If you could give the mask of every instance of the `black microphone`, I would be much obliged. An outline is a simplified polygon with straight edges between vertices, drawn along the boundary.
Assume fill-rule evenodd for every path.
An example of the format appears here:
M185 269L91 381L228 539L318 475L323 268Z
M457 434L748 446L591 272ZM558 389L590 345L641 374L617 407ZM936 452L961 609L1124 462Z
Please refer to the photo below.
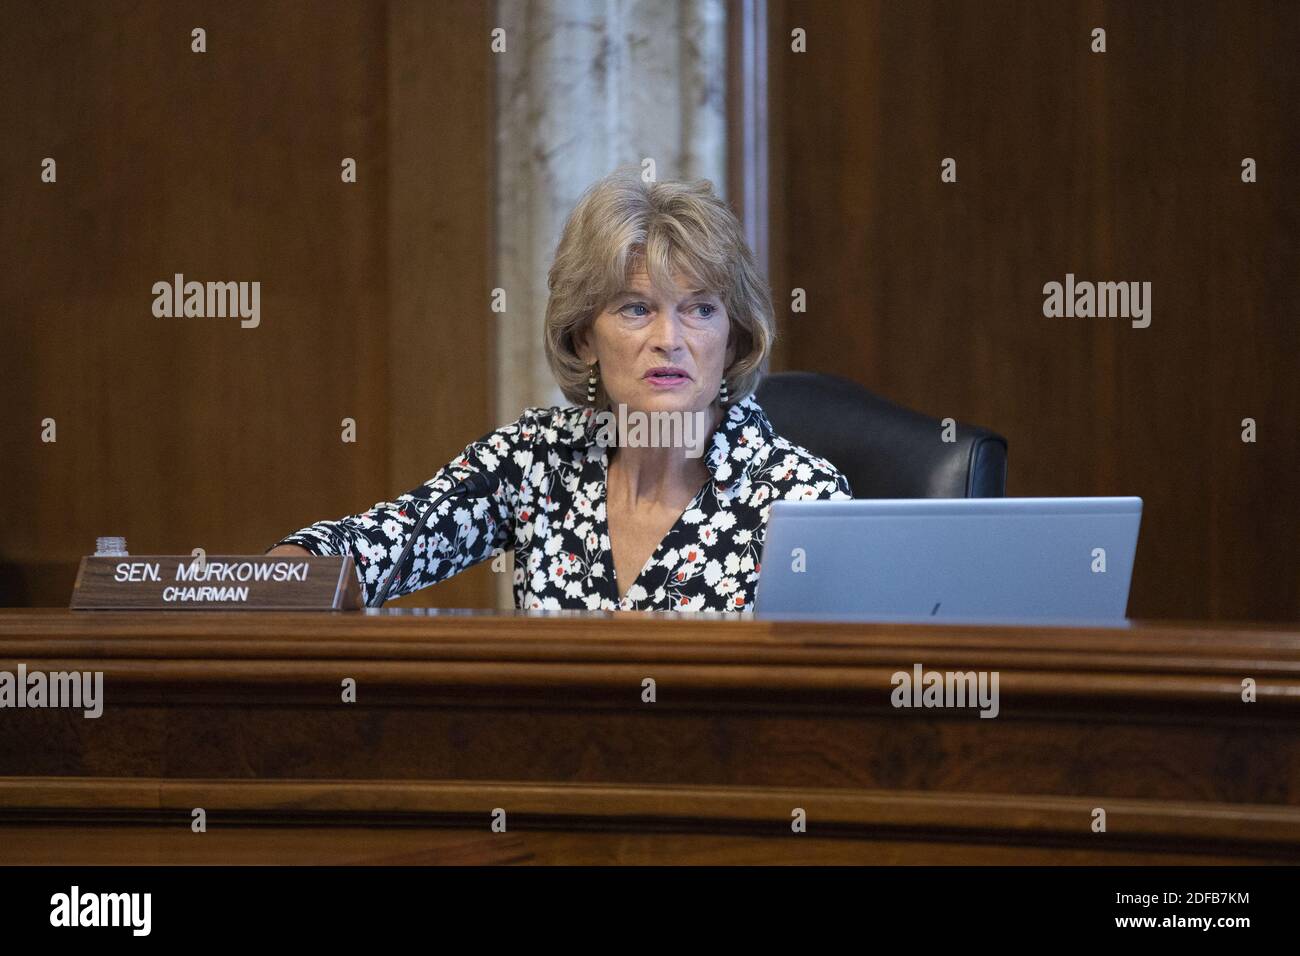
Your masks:
M395 579L411 553L417 538L422 532L429 518L443 501L453 496L475 499L490 496L495 493L499 485L499 478L494 474L474 473L459 482L432 502L422 513L416 522L411 534L396 563L389 573L384 583L376 592L375 602L368 606L376 608L382 607L389 597Z

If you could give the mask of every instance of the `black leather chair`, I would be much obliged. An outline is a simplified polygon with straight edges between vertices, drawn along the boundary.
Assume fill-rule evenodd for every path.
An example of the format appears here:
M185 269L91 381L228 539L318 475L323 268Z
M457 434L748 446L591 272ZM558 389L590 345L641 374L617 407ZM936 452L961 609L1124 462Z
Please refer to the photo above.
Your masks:
M883 399L852 381L809 372L787 372L768 375L760 384L755 395L779 434L835 464L847 477L855 498L1004 497L1007 466L1007 442L1003 437L984 428L957 423L954 442L942 442L942 422Z

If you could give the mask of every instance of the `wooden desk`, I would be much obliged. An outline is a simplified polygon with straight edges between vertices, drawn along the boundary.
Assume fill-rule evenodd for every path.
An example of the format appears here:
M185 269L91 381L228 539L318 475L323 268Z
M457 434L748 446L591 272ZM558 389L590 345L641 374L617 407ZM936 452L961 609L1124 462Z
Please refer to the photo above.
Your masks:
M103 671L105 708L98 720L65 710L0 709L0 862L117 863L189 862L900 863L1139 863L1300 861L1300 632L1269 627L1153 624L1106 630L798 623L631 614L522 616L458 612L269 613L0 611L0 670ZM984 720L973 710L894 708L891 675L920 663L928 671L998 671L1000 714ZM191 810L206 810L207 833L191 833ZM807 833L791 832L793 809L807 811ZM506 810L506 833L489 830L494 808ZM1242 679L1256 680L1258 701L1242 702ZM356 703L340 700L345 678L357 681ZM644 678L655 680L656 702L642 702ZM1093 831L1094 808L1106 810L1106 832Z

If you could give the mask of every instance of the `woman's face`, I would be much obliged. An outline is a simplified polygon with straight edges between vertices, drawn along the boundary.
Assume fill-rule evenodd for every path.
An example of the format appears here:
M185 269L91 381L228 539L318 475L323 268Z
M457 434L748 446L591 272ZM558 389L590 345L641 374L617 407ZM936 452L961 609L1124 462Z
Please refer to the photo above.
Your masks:
M578 342L580 356L585 363L599 362L599 377L614 407L624 403L630 411L704 411L717 399L722 376L730 358L728 352L730 320L718 295L696 289L681 276L674 276L670 288L654 290L644 270L630 276L626 289L601 308L586 335Z

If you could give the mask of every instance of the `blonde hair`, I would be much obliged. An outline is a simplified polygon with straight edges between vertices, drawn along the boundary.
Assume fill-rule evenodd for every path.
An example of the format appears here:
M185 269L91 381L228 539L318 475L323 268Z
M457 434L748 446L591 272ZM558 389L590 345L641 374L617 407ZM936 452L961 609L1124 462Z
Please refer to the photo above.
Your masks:
M585 404L589 370L577 353L576 337L590 328L598 311L625 287L632 274L643 267L654 285L680 272L720 298L730 321L729 345L734 347L733 359L724 372L731 402L749 396L765 372L775 333L772 299L734 213L714 192L711 181L646 183L635 167L623 167L588 187L566 221L548 277L549 298L545 314L544 341L548 363L565 397L577 404Z

